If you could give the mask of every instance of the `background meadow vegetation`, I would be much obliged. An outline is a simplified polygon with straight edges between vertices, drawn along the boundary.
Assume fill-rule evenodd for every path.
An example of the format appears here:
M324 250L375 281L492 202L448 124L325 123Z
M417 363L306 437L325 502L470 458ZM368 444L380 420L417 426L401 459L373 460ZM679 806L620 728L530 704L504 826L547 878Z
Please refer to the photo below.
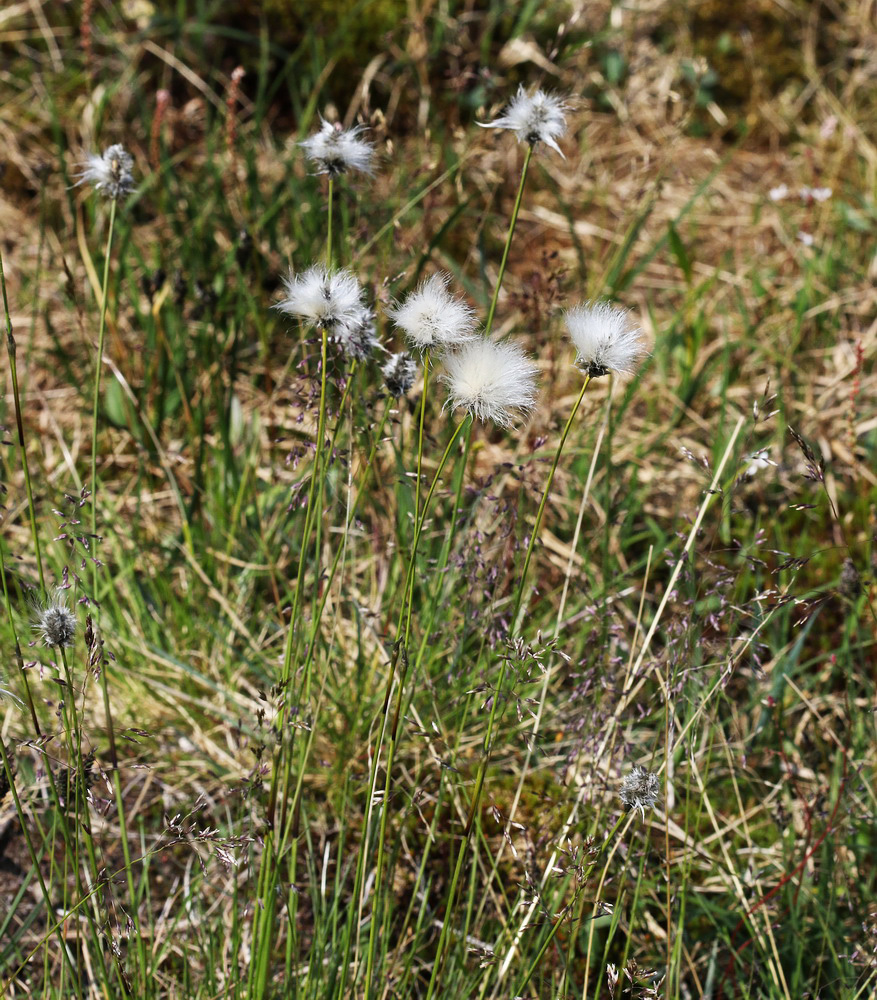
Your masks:
M877 32L873 0L536 2L105 2L11 3L0 12L0 237L22 410L22 452L10 378L2 395L3 581L0 732L8 761L0 779L0 988L7 997L255 998L260 997L872 997L877 981L875 786L875 577L877 274ZM368 125L378 153L375 174L335 184L335 260L353 268L377 305L381 340L401 349L383 309L439 268L487 315L525 150L506 132L480 129L523 83L567 95L572 108L564 155L534 154L494 326L537 356L542 383L537 410L511 433L480 424L447 464L417 554L413 627L388 797L384 795L386 697L414 523L419 391L388 401L374 366L331 361L328 422L336 436L311 556L303 529L315 455L320 339L274 311L284 274L321 260L326 244L326 179L312 175L297 144L325 118ZM523 557L559 434L581 385L560 316L567 304L607 296L634 310L652 351L635 380L597 379L589 389L559 465L526 583L521 641L506 639ZM110 264L98 448L97 534L91 536L91 407L110 202L73 183L85 154L120 142L135 156L136 191L119 206ZM41 596L32 511L47 585L64 584L82 628L64 671L57 650L34 645L31 602ZM618 784L635 762L660 773L661 797L653 812L623 811ZM432 390L425 419L424 484L430 483L455 422ZM269 809L280 710L291 786L278 835ZM445 907L480 769L487 765L455 906ZM296 647L291 684L279 685L291 623L314 639ZM489 761L482 750L492 708L500 706ZM383 819L382 879L375 869Z

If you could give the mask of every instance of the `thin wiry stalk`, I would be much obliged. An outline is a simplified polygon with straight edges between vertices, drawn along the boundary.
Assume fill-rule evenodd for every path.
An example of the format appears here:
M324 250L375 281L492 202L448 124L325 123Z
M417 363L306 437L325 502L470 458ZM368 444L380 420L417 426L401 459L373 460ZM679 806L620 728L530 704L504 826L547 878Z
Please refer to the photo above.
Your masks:
M108 302L108 287L112 246L116 215L117 199L113 198L110 207L109 227L106 246L103 272L98 339L98 347L95 367L92 418L91 451L91 540L92 579L93 583L92 598L97 606L98 599L97 515L98 484L97 479L97 444L100 395Z
M9 311L7 290L3 265L2 252L0 252L0 285L2 292L7 334L7 346L14 403L19 451L23 468L32 538L36 557L42 598L46 597L46 590L40 542L36 521L36 514L28 459L25 442L17 366L17 348Z
M485 326L485 336L489 336L492 326L509 254L524 191L528 168L533 151L533 145L528 145L523 165L517 193L513 209L497 279Z
M397 642L387 682L381 724L376 746L381 747L386 727L391 693L397 659L401 653L403 668L399 681L396 703L387 751L386 772L384 795L381 805L381 816L375 882L375 892L370 929L365 978L365 1000L370 997L378 926L382 909L383 895L383 872L387 821L392 780L392 771L405 685L408 669L407 649L409 645L414 578L418 545L432 498L452 449L466 423L473 419L469 415L458 424L450 438L441 458L431 485L425 499L422 512L416 522L415 532L406 576L405 597L399 624L400 628L404 617L405 627L403 639ZM376 776L378 753L376 748L373 768L372 787Z

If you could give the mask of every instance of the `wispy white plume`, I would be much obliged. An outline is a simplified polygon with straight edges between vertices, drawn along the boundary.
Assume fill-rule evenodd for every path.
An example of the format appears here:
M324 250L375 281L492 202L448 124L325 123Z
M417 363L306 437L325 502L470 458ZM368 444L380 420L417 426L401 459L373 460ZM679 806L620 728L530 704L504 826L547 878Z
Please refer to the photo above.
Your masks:
M448 386L449 397L446 405L454 409L463 408L482 421L492 421L502 426L510 425L516 416L526 413L534 406L537 398L536 385L537 367L520 347L510 342L495 342L482 337L463 345L459 350L448 355L444 361L446 372L441 378Z
M543 142L564 156L556 140L566 132L566 119L565 114L568 108L561 98L538 89L529 95L522 85L501 116L490 123L478 123L481 127L492 128L506 128L515 132L519 141L533 145L537 142Z
M353 326L360 321L365 310L362 288L353 273L346 269L333 271L322 265L316 265L299 274L290 273L284 280L286 297L274 307L283 312L300 318L334 333L337 326Z
M477 326L477 320L471 307L462 299L451 294L448 290L450 275L439 272L421 283L415 291L408 295L403 303L391 307L388 311L396 326L402 329L412 346L422 350L432 347L448 347L472 340Z
M320 129L310 137L300 143L307 156L317 167L317 172L334 177L350 169L371 174L374 151L373 145L359 137L366 127L358 125L346 130L336 123L334 124L323 120Z
M133 170L134 160L121 144L115 144L106 149L102 154L89 154L85 162L80 165L77 186L86 183L92 184L96 190L113 199L118 199L130 193L134 187Z
M603 376L611 372L621 374L633 374L638 364L646 353L642 332L633 322L628 311L604 301L575 306L565 313L565 321L571 338L578 354L577 363L583 371L593 377Z

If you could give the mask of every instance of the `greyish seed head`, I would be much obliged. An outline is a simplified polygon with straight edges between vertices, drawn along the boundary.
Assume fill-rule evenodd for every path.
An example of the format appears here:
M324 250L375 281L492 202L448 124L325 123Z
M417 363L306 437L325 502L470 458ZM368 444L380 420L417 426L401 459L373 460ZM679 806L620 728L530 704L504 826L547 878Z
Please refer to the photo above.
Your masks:
M67 606L65 592L58 587L52 594L45 605L38 605L36 615L36 621L32 627L38 634L44 645L50 647L63 648L73 646L77 625L77 619L75 613Z
M645 819L645 810L653 808L658 800L660 784L658 775L650 772L640 765L634 765L630 772L626 775L622 782L619 794L625 805L632 809L638 809Z

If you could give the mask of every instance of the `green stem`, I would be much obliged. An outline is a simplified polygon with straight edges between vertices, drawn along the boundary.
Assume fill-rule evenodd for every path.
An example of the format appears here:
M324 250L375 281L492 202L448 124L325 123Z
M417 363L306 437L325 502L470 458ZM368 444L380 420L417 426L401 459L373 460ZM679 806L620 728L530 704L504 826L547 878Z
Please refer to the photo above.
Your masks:
M450 926L452 919L457 889L472 833L480 805L480 800L492 749L493 734L508 661L503 659L493 699L483 746L482 758L479 768L472 800L448 895L439 943L425 1000L431 1000L436 990L447 953ZM584 380L581 390L567 420L555 454L530 537L509 624L510 634L515 635L517 620L523 597L528 569L557 467L574 419L579 409L590 380L589 374Z
M548 936L541 946L523 979L516 988L514 995L521 996L524 990L530 982L568 912L568 908L564 908L553 925ZM607 846L614 838L618 832L627 814L622 812L612 829L602 843L599 849L589 862L588 868L582 879L583 883L587 882L594 870L597 860L604 852Z
M111 202L109 226L104 263L98 339L98 347L95 371L92 422L91 453L91 532L93 583L92 599L97 606L98 574L97 541L97 440L103 353L104 349L108 300L108 287L112 245L116 215L117 201L114 197Z
M25 443L17 367L17 348L9 310L5 274L3 267L2 253L0 253L0 277L7 332L7 344L16 418L19 450L24 474L31 531L34 544L41 589L41 595L44 599L47 594L45 583L40 543L37 529L35 507L28 460Z
M327 236L326 259L327 267L331 268L333 261L332 255L333 223L334 181L330 175L328 182L328 209Z
M373 760L370 790L372 796L376 785L377 763L387 724L391 694L397 660L401 654L403 669L400 676L387 753L384 796L381 805L381 814L375 882L375 896L370 927L364 993L365 1000L370 997L377 940L377 931L380 920L383 898L383 877L386 831L392 780L392 770L409 663L407 652L410 636L411 610L417 550L431 501L453 447L463 428L472 418L468 417L457 425L445 449L424 502L423 509L416 522L414 538L406 576L405 599L400 617L399 628L405 619L404 639L397 643L387 680L381 724Z
M511 218L496 284L485 326L484 336L489 336L491 330L510 250L511 245L522 200L529 165L533 150L533 145L528 145L523 166L516 198Z
M509 620L509 626L511 634L515 633L518 616L523 598L529 566L536 541L539 533L544 512L558 464L573 422L579 409L591 379L591 375L586 375L580 392L567 420L559 443L554 455L550 471L537 513L532 532L531 532L511 616Z

